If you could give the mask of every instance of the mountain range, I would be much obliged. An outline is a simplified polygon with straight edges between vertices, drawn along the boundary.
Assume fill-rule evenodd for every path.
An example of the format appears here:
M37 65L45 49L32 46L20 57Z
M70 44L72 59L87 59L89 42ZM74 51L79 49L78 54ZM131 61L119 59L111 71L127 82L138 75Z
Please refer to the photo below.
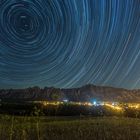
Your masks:
M58 100L80 101L90 101L95 100L100 101L104 101L127 102L140 102L140 89L131 90L120 88L109 87L103 86L97 86L90 84L77 88L63 89L51 87L40 88L38 87L37 86L24 89L1 89L0 92L0 98L1 100L14 101L31 101Z

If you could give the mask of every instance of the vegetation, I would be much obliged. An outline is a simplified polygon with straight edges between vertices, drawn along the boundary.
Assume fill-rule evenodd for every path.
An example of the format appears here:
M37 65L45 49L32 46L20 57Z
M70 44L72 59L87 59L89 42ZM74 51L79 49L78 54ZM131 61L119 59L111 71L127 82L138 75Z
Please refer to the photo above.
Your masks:
M85 117L35 117L23 116L25 117L18 116L0 115L0 139L3 140L139 140L140 136L140 120L138 119L110 117L97 118Z
M0 108L0 140L140 140L140 108L131 105L131 107L125 107L122 103L121 106L114 107L110 105L106 106L94 106L71 104L67 103L61 104L48 104L36 103L30 102L32 103L10 103L2 102Z
M32 116L81 116L79 115L88 116L100 117L107 116L116 116L127 117L140 118L140 110L139 106L138 108L132 107L134 108L128 107L126 107L122 105L120 107L118 106L115 107L111 105L105 106L98 106L80 105L67 103L59 104L55 104L55 106L52 102L52 104L34 103L30 102L32 103L2 103L0 107L0 113L3 114L7 114L25 116L25 115Z
M56 101L61 99L62 97L62 95L59 89L56 89L54 87L50 93L50 94L49 98L52 100L55 100Z

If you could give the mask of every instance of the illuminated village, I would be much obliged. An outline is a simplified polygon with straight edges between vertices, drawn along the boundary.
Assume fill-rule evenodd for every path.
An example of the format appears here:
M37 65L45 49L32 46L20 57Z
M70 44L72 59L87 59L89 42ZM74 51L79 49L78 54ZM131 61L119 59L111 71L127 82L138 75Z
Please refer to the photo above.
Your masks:
M61 101L34 101L34 103L40 103L44 105L45 106L54 105L52 106L57 106L66 104L71 105L85 106L89 106L93 107L92 106L96 107L101 106L105 106L117 111L123 111L124 108L139 109L140 109L140 103L127 103L111 102L105 102L93 100L93 102L79 102L69 101L66 99L65 99Z

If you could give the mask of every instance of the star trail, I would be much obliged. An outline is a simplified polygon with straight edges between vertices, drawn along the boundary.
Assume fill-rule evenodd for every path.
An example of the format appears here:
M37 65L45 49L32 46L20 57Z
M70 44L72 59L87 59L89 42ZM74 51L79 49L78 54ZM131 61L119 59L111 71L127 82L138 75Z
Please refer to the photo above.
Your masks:
M121 87L131 89L136 88L140 88L140 0L0 0L0 88L22 88L36 85L41 87L48 86L53 86L63 88L68 88L81 86L89 83L99 85Z

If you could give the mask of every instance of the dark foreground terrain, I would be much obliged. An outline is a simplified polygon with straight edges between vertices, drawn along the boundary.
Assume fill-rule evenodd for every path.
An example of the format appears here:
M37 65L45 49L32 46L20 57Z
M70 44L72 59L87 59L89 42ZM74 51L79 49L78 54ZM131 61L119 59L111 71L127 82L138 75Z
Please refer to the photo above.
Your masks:
M0 140L140 140L140 119L133 118L113 117L101 117L97 118L91 117L46 117L38 117L24 116L26 117L20 116L0 115Z

